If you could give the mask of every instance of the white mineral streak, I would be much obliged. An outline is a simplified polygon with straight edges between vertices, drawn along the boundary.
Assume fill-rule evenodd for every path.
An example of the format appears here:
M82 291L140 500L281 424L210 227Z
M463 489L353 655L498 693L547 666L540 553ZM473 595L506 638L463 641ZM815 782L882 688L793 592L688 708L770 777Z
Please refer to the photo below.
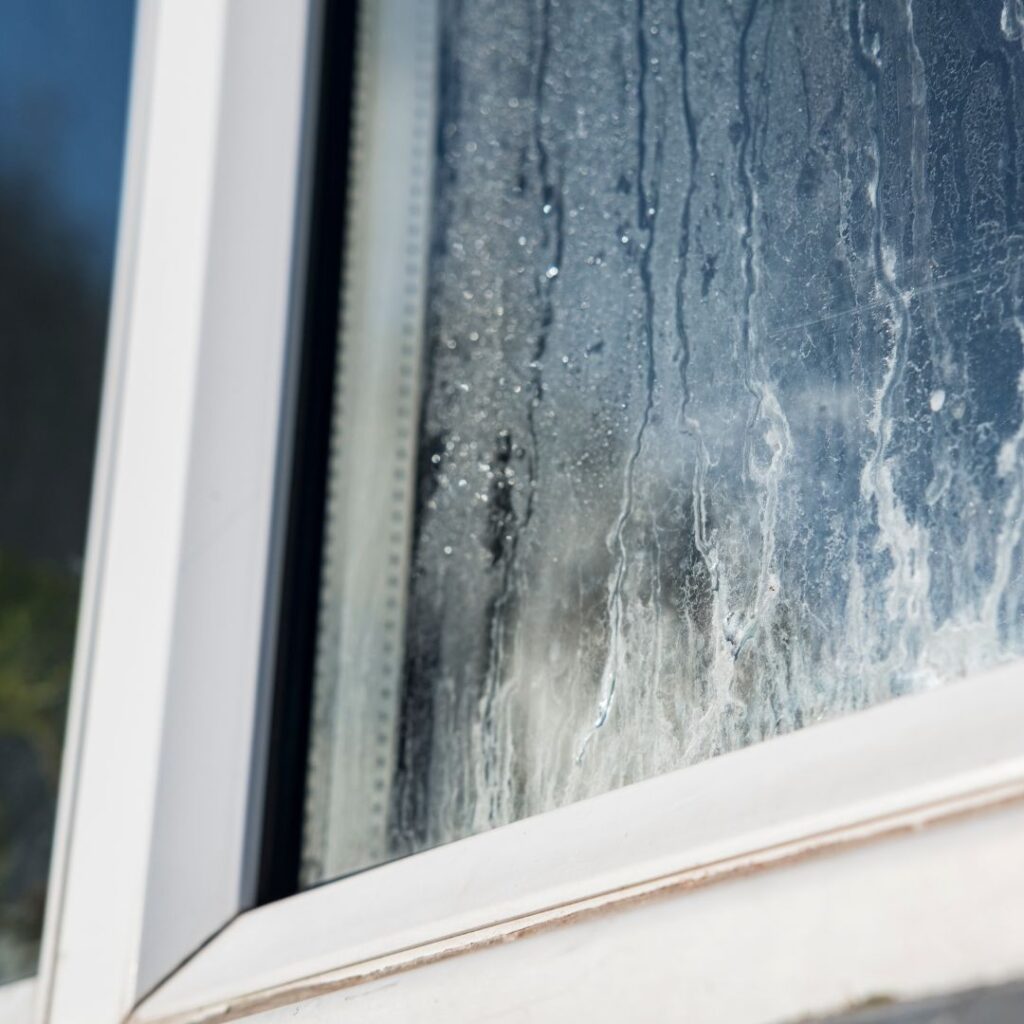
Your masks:
M1024 152L1024 18L1019 0L841 3L666 0L452 0L445 4L442 92L418 518L410 599L404 737L393 797L393 852L437 844L955 677L1024 651L1022 540L1024 525L1024 325L1020 255Z

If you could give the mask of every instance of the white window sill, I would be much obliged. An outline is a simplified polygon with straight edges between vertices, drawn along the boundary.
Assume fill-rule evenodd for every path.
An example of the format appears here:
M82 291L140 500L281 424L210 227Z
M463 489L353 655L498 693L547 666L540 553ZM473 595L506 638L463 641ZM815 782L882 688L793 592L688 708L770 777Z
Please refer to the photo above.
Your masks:
M728 882L775 867L801 874L810 855L853 848L946 821L943 833L975 821L973 813L987 808L1013 832L1013 848L1024 857L1024 730L1024 667L1017 663L929 693L902 699L369 871L241 915L141 1006L133 1019L148 1024L221 1020L312 997L523 936L552 925L586 920L596 911ZM956 872L956 842L937 846L967 925L977 912L972 886L990 887L1000 872ZM992 965L1009 957L1024 973L1024 940L1015 944L993 926L990 945L974 944ZM853 875L847 913L885 918L886 891L863 891ZM742 929L749 914L723 884L716 911ZM795 929L815 905L802 899L785 914ZM718 953L725 960L742 962L740 933ZM935 987L946 986L950 964L935 958ZM965 985L977 981L974 959L962 957ZM884 850L889 843L874 842L866 850ZM804 976L815 976L811 962L803 965ZM911 857L905 881L914 878ZM907 983L922 980L910 970Z

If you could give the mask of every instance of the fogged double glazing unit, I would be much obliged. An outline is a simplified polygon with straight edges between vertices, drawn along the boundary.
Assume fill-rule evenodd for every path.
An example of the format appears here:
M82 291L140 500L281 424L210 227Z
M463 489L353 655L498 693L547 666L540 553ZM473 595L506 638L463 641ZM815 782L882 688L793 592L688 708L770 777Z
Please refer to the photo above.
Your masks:
M522 818L1024 655L1024 416L1024 233L1024 8L1014 2L796 0L420 0L414 5L365 4L338 398L305 844L306 883Z

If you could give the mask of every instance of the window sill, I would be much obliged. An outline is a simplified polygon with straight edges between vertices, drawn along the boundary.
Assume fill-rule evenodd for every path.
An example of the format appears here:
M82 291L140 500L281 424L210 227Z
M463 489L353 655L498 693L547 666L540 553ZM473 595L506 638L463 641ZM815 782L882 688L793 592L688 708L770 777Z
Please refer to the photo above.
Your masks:
M679 894L776 868L792 868L810 856L915 833L926 826L997 808L1018 819L1024 795L1024 692L1020 662L948 687L886 704L344 879L241 915L138 1008L133 1020L141 1024L221 1021L301 1000L563 924L660 894ZM970 905L971 875L956 879L962 904Z

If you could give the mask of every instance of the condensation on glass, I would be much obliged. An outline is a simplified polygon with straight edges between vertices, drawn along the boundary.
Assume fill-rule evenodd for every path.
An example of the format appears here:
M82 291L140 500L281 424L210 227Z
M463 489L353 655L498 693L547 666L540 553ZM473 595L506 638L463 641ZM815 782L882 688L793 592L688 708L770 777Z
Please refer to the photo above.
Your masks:
M132 23L132 0L112 0L86 5L69 0L15 0L4 5L0 38L0 561L0 984L35 972L45 903L67 695L73 651L91 481L117 209Z
M441 0L428 20L403 30L426 54L422 80L395 87L378 15L364 17L361 170L353 200L341 376L303 879L306 884L537 813L1024 655L1024 224L1024 8L1013 0L829 2L814 0ZM362 201L379 185L380 138L401 93L425 124L404 136L412 179L400 203ZM373 209L406 209L407 256L374 275ZM397 355L374 401L359 370L386 349ZM383 302L396 317L409 298L405 328L365 330ZM422 209L428 240L415 240Z

